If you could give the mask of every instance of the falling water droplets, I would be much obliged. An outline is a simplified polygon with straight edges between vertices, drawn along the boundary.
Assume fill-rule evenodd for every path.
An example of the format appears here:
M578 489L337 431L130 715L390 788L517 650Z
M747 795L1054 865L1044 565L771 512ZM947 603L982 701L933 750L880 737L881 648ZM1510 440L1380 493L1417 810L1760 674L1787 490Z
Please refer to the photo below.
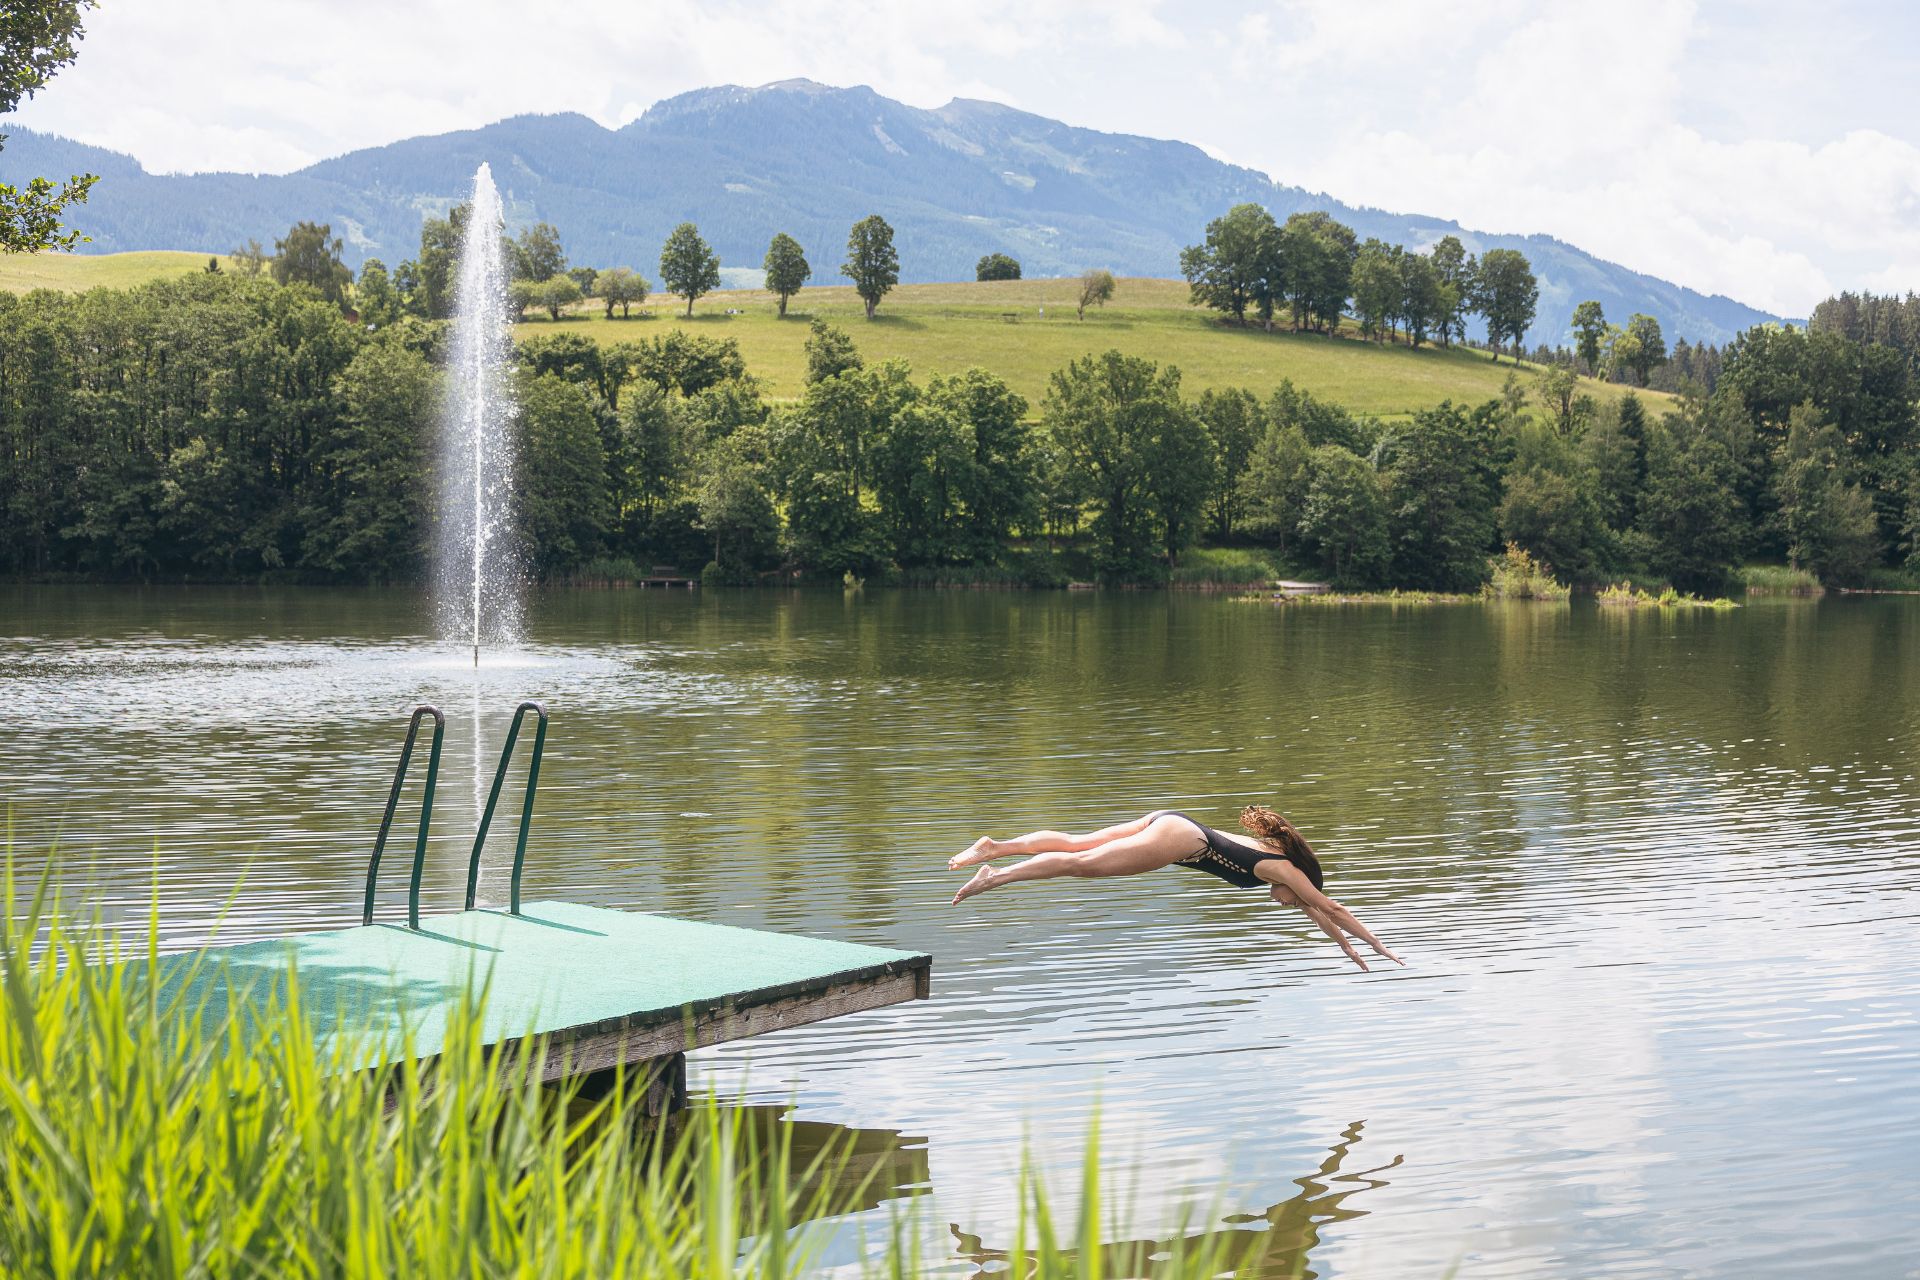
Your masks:
M476 666L482 644L512 644L520 639L520 568L513 530L514 447L511 429L516 408L509 374L512 340L503 244L504 214L488 164L478 168L461 238L446 405L441 424L440 451L442 498L436 556L436 606L442 637L472 645Z

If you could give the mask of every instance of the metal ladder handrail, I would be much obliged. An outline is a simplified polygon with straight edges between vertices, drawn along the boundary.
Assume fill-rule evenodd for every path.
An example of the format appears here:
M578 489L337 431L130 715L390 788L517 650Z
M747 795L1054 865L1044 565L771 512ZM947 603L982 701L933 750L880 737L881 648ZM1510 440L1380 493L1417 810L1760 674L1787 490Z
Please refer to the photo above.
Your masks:
M526 789L510 884L510 915L520 915L522 874L549 714L539 702L528 700L519 704L515 711L472 849L466 888L465 910L475 909L480 862L484 845L510 763L514 747L526 713L531 710L537 716L536 733L528 770Z
M422 799L420 817L410 883L408 927L417 931L419 927L419 899L432 805L445 725L445 715L434 705L421 703L413 711L392 787L368 867L363 909L362 926L370 926L373 920L377 872L402 790L421 719L430 714L435 722Z

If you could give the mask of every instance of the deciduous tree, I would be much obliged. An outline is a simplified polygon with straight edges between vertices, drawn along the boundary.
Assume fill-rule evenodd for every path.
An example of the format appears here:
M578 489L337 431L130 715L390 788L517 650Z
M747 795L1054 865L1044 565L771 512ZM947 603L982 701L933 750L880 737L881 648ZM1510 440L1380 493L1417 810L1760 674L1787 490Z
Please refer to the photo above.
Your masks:
M1181 250L1180 269L1188 282L1192 301L1226 313L1237 323L1244 323L1247 309L1254 306L1269 320L1281 287L1279 230L1270 213L1262 205L1241 203L1207 225L1204 242Z
M272 275L281 284L303 284L312 288L329 302L343 305L353 275L342 261L343 241L332 234L330 225L303 221L295 224L285 237L276 241L276 253L272 263Z
M783 232L775 235L770 243L763 263L766 289L776 295L779 317L784 318L790 298L796 294L810 277L811 269L797 240Z
M852 280L857 293L865 303L866 319L872 320L877 306L884 296L899 282L899 261L893 242L893 230L880 215L874 214L853 225L848 242L848 258L841 268L842 274Z
M981 257L976 265L976 281L996 281L1017 280L1021 278L1021 266L1018 261L1005 253L995 252Z
M595 281L595 292L605 306L606 318L612 319L614 306L620 306L622 319L629 317L631 306L645 302L651 286L644 277L626 267L613 267L599 273Z
M1586 300L1577 305L1572 316L1572 325L1576 338L1576 353L1585 364L1590 377L1598 374L1600 356L1608 328L1601 303L1595 300Z
M663 247L660 263L663 286L669 294L686 299L686 315L690 317L695 300L720 286L720 260L700 235L694 222L682 222L671 232Z
M76 58L76 46L83 33L82 12L93 7L93 0L11 0L0 13L0 118L8 114ZM98 175L72 175L63 183L41 177L30 178L23 190L12 183L0 183L0 253L31 253L50 248L67 249L88 237L61 225L61 219L72 204L84 202Z
M1080 278L1077 305L1077 319L1084 320L1085 310L1090 306L1104 307L1113 297L1116 286L1115 278L1109 270L1096 268L1087 270Z
M1504 340L1511 343L1518 358L1524 337L1535 316L1539 293L1538 284L1527 258L1517 250L1498 248L1489 250L1481 256L1474 284L1474 307L1486 320L1489 344L1497 350Z

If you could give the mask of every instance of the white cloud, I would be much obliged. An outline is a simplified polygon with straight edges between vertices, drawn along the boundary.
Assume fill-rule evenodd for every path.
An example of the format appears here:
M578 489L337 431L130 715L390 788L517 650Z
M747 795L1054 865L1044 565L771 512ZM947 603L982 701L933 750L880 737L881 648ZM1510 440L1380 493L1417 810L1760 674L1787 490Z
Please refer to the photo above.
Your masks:
M1835 287L1920 287L1920 150L1906 93L1914 17L1895 5L1815 22L1791 6L1625 0L1609 6L1535 6L1524 1L1280 0L1253 6L1222 0L968 0L933 6L884 0L582 0L539 13L495 0L435 0L397 7L368 0L149 0L95 10L79 61L22 111L20 122L133 153L154 170L289 170L342 151L535 111L576 111L618 127L664 96L701 86L806 76L932 106L955 96L985 97L1087 126L1199 141L1209 151L1346 200L1451 217L1480 230L1545 232L1641 270L1782 312L1801 313Z

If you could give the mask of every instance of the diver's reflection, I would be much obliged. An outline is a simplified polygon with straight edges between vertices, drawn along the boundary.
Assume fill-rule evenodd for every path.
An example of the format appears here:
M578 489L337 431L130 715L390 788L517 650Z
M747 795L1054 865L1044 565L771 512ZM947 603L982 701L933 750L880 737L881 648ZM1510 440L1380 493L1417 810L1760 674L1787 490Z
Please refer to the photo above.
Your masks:
M1315 1173L1295 1180L1301 1192L1259 1214L1234 1214L1220 1219L1221 1225L1155 1239L1123 1240L1102 1244L1099 1274L1120 1277L1151 1277L1166 1272L1174 1259L1207 1259L1210 1271L1241 1276L1311 1280L1318 1275L1307 1263L1323 1225L1364 1216L1366 1211L1348 1206L1346 1200L1363 1189L1388 1185L1382 1174L1400 1165L1405 1157L1397 1155L1381 1166L1356 1172L1341 1171L1360 1139L1365 1122L1350 1124ZM951 1224L956 1256L977 1266L976 1275L1010 1276L1015 1254L1011 1250L988 1248L980 1237ZM1055 1259L1079 1274L1077 1249L1058 1252ZM1026 1251L1027 1274L1034 1274L1040 1264Z

